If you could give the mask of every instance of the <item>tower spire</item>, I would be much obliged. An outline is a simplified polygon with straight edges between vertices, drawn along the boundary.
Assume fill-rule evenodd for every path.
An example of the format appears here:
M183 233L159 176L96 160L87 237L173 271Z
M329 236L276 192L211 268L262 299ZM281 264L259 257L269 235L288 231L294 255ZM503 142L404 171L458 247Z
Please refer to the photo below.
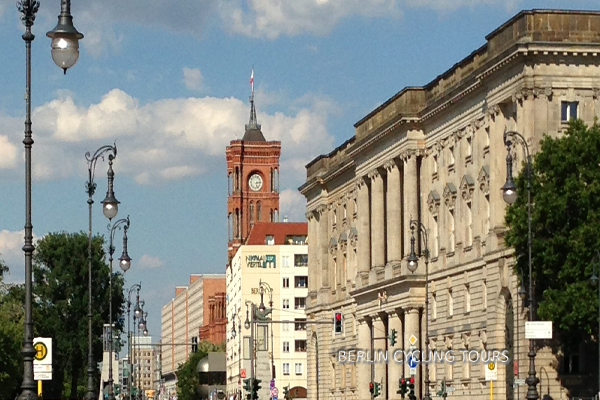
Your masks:
M257 123L256 111L254 101L254 68L253 66L250 81L251 86L250 107L250 116L249 123L245 125L245 134L242 140L255 141L265 141L264 137L261 131L261 125Z

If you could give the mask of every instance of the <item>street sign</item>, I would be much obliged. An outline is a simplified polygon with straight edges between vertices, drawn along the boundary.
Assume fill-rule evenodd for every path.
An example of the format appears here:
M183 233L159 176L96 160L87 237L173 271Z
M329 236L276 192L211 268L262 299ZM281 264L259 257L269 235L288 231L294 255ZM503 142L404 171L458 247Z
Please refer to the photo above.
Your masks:
M410 368L409 370L409 374L412 375L416 375L417 371L417 369L415 368Z
M413 334L411 335L409 340L410 344L414 346L416 344L417 340L416 336Z
M486 367L485 372L485 380L488 381L496 381L497 379L497 365L493 362L489 362Z
M411 354L408 359L408 364L411 369L417 367L417 362L413 355Z
M275 381L273 378L270 382L270 388L272 391L275 387Z
M33 339L33 346L36 351L33 362L34 370L34 380L38 381L41 380L52 380L52 338L46 338L38 337Z
M272 396L277 399L279 392L277 387L274 387L271 392Z
M524 385L525 383L525 379L515 379L514 382L517 385Z
M552 321L527 321L525 324L525 339L552 339Z
M241 369L240 372L240 377L242 378L246 378L246 369Z

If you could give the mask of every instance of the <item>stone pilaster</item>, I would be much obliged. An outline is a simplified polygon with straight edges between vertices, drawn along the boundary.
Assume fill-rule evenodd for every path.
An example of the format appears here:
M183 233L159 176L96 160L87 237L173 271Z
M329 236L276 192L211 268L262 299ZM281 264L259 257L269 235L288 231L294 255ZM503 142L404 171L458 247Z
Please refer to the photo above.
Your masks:
M387 226L387 261L394 266L399 265L402 258L401 249L402 236L401 201L400 169L395 160L391 160L384 165L387 171L387 202L386 206Z
M388 381L389 399L393 400L397 400L401 399L401 395L396 393L399 388L398 385L400 379L404 374L403 368L404 358L400 352L404 347L402 341L402 335L403 329L401 315L396 312L388 314L388 321L389 335L395 328L396 332L397 342L395 346L388 346L388 352L390 357L388 367ZM399 352L395 360L394 358L394 352ZM402 363L398 362L402 359Z
M361 279L363 285L368 283L368 273L370 269L370 211L368 187L363 178L359 178L357 185L358 194L357 203L358 210L357 214L358 222L358 247L357 251L358 263L358 273Z
M373 319L373 323L374 349L375 349L373 358L375 362L374 366L375 368L374 382L377 382L381 383L380 394L377 399L385 400L387 399L385 395L386 391L385 389L387 384L386 367L387 365L383 357L385 357L387 346L387 333L384 322L380 316Z
M419 194L417 188L417 158L416 154L409 154L404 161L404 203L406 212L404 214L404 252L406 257L410 252L410 241L411 237L410 232L410 219L418 219L418 208Z
M371 187L372 191L371 196L371 264L372 268L383 268L385 265L385 221L384 198L384 189L383 178L379 170L375 169L369 173L368 177L371 179Z
M318 224L314 211L306 212L306 217L308 221L308 252L309 262L308 269L309 293L307 306L311 307L316 305L311 298L316 298L316 288L318 288L318 284L317 280L319 276L318 241L317 242L318 232Z
M329 255L328 251L329 237L327 207L323 205L318 207L319 223L318 229L319 231L318 235L319 251L319 260L320 268L319 274L321 278L321 288L325 288L329 287Z
M359 362L356 364L357 370L357 399L370 399L371 397L369 390L369 384L371 377L371 363ZM371 344L371 331L368 322L364 319L359 320L358 333L358 349L364 351L364 352L369 351L371 360L372 358L370 342Z

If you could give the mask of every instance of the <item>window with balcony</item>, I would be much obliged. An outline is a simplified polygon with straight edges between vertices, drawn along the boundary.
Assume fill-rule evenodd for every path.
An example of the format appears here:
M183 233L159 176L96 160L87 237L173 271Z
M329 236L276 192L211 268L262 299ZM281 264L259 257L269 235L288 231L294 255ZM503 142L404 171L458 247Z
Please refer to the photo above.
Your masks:
M305 235L287 235L286 238L285 242L286 244L295 245L306 245L306 240L307 236Z
M306 276L296 276L295 279L295 288L307 288L308 286L308 277Z
M295 318L295 331L306 331L306 318Z
M308 254L297 254L295 255L294 256L294 263L295 267L304 267L308 266Z
M304 297L298 298L300 297L296 297L295 300L295 309L298 310L304 310L305 308L305 303L306 299Z
M295 352L306 352L307 350L306 344L306 340L295 340Z

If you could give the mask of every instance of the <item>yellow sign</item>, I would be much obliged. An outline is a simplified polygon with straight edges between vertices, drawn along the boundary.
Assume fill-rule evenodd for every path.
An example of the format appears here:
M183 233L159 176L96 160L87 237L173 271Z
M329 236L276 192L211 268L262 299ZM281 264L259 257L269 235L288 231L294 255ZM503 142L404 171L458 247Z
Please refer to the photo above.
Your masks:
M491 371L493 371L495 368L495 364L492 362L491 361L488 365L488 369Z
M46 345L42 342L36 342L33 347L36 351L36 353L34 357L36 360L40 361L45 359L48 353L48 349Z

